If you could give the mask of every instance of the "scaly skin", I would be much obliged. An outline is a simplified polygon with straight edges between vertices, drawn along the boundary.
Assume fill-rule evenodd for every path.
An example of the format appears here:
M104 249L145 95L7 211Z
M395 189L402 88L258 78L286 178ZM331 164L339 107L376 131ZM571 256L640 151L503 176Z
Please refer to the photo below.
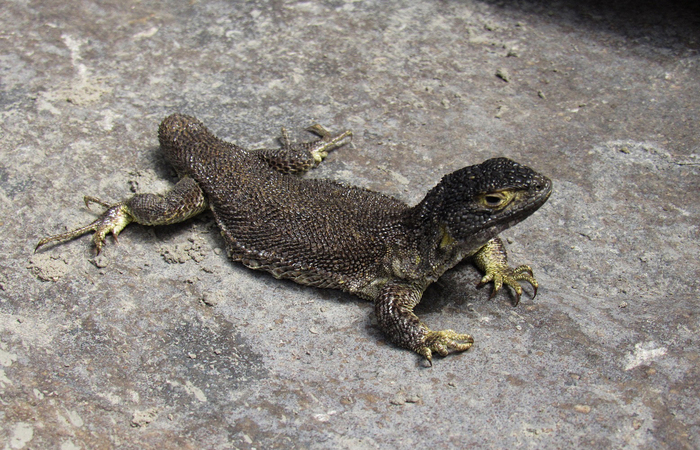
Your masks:
M463 259L470 257L485 274L480 283L494 282L493 296L504 284L514 289L517 304L523 291L518 281L529 282L536 290L538 285L529 266L509 267L503 243L497 237L499 232L529 216L545 202L551 193L551 181L530 169L504 158L496 158L448 174L419 204L411 207L398 200L375 192L330 181L305 179L299 176L320 163L330 151L345 144L351 136L349 130L335 136L317 124L308 130L321 136L317 141L293 144L283 128L280 149L247 150L216 138L195 118L174 113L160 124L159 138L162 151L180 176L180 181L165 195L139 194L112 205L88 196L85 201L99 203L107 209L94 223L76 230L42 239L37 248L51 242L69 240L94 230L93 241L99 254L109 232L116 237L125 226L132 222L144 225L165 225L182 221L211 208L221 230L231 258L251 268L265 270L278 278L288 278L305 285L340 289L373 301L379 325L394 343L422 355L432 364L432 355L467 350L473 343L472 336L450 330L432 331L413 312L427 286Z

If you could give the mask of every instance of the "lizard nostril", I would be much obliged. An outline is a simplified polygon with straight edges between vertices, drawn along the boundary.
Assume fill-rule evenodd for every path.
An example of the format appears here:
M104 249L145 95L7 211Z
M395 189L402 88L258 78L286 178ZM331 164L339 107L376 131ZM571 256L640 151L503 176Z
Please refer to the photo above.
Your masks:
M547 180L539 178L533 180L532 187L535 191L543 191L547 189L548 185L549 184Z

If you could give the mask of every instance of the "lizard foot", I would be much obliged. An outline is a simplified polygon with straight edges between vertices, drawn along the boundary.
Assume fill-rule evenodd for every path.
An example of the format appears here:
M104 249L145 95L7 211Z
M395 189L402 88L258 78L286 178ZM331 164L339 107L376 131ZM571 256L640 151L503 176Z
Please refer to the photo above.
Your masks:
M113 205L91 196L84 196L85 205L89 208L90 203L95 203L107 208L100 216L99 218L88 225L74 230L41 239L35 247L35 251L47 243L64 241L73 239L90 232L95 231L92 239L98 254L100 253L104 243L107 234L111 233L116 241L118 235L133 219L127 210L126 206L122 203L118 203Z
M494 297L504 284L511 287L515 293L515 299L512 306L518 306L523 290L519 281L525 281L534 287L533 298L537 295L538 283L534 277L532 269L526 265L521 265L516 268L512 268L506 265L495 265L487 268L486 273L476 287L480 288L492 281L494 282L494 287L492 292L490 298Z
M308 128L307 131L320 135L321 139L315 142L313 146L310 150L313 157L317 164L318 163L322 162L327 156L330 151L345 144L345 140L352 137L352 132L348 130L340 134L334 136L331 132L319 124L315 124Z
M474 341L471 335L465 334L459 334L452 330L444 330L440 331L428 331L421 344L415 351L426 358L432 367L432 354L435 352L442 356L447 356L450 350L461 352L467 350L472 346Z

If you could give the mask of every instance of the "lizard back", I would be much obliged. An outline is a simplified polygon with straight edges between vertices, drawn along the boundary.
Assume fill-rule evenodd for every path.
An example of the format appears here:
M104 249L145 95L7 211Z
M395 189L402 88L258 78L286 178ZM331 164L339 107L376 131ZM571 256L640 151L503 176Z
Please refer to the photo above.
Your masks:
M168 160L181 176L189 176L196 181L205 194L226 242L230 257L252 268L266 270L279 278L291 278L303 284L355 291L366 280L374 279L390 244L400 233L402 219L408 208L403 202L379 193L329 180L307 179L275 170L255 151L249 151L215 137L201 123L177 122L160 129L161 146Z

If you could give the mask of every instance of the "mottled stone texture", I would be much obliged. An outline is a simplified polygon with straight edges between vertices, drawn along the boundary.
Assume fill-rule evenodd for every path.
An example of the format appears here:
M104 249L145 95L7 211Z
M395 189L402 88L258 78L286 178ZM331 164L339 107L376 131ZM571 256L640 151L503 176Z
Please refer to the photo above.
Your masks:
M241 2L5 1L0 11L0 330L0 440L5 448L416 448L697 448L700 444L700 319L697 312L700 243L699 31L697 7L681 3L609 2L434 2ZM424 369L415 355L384 342L368 303L346 294L300 286L229 262L211 216L204 215L172 227L129 227L96 258L87 238L33 256L37 238L88 223L95 215L81 206L83 194L115 201L137 192L163 192L175 177L159 152L155 129L173 111L197 116L221 137L252 148L269 147L282 126L296 132L314 123L355 133L353 145L331 154L312 175L370 188L415 204L445 173L501 155L525 164L554 179L555 193L539 212L505 234L512 260L532 265L540 284L538 295L513 308L504 292L489 302L489 291L474 288L480 274L469 266L458 266L427 291L417 311L421 318L439 328L463 330L479 338L471 349Z

